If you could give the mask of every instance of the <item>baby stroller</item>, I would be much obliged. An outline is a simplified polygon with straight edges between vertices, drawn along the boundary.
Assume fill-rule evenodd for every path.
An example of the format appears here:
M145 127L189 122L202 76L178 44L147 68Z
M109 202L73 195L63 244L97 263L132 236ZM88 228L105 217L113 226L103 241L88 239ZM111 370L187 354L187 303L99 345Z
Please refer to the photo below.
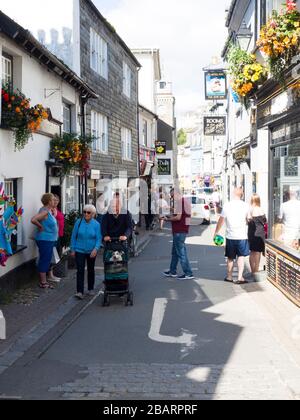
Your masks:
M102 306L110 306L110 297L112 296L125 297L125 306L133 306L133 294L130 290L129 286L128 263L129 258L128 255L128 249L127 242L122 242L115 237L112 241L105 244L104 257L104 272L105 276L104 287L105 285Z

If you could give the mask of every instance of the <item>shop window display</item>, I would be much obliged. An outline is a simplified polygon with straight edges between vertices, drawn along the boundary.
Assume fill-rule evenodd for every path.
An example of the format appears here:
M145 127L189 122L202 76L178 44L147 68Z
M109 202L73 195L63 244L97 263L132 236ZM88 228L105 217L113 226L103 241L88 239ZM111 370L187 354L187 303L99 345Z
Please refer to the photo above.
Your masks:
M294 250L300 253L300 141L295 141L290 144L277 147L273 150L273 233L273 239Z

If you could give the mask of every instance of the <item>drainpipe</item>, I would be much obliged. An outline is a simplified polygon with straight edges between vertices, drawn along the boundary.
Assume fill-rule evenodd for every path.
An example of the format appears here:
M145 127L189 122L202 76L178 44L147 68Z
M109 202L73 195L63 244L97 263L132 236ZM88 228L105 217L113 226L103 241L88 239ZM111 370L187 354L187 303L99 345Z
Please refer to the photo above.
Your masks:
M81 136L85 137L86 135L86 131L85 112L85 106L88 100L87 97L81 97L81 106L80 104L81 110ZM88 182L88 178L86 174L85 173L84 180L85 185L84 192L84 203L81 204L83 204L87 203L88 199L88 188L87 190Z

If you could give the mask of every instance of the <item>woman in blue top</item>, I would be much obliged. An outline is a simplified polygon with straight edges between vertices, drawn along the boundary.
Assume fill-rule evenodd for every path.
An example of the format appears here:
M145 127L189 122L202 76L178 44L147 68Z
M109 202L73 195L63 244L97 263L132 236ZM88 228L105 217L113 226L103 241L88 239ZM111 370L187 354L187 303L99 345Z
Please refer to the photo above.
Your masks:
M53 214L54 202L55 198L53 194L44 194L41 200L43 207L36 216L31 219L31 222L38 228L38 232L36 233L35 238L39 251L40 256L39 258L38 267L40 279L40 287L44 289L52 288L47 281L47 274L50 270L51 263L53 251L53 249L58 238L58 226L57 221Z
M84 287L85 265L87 260L88 274L88 293L91 297L94 293L95 279L95 264L97 255L102 243L101 230L100 224L95 220L96 212L96 208L91 205L86 205L84 208L84 217L76 222L72 235L71 246L72 255L76 257L77 271L77 292L76 297L81 300L83 299L84 291Z

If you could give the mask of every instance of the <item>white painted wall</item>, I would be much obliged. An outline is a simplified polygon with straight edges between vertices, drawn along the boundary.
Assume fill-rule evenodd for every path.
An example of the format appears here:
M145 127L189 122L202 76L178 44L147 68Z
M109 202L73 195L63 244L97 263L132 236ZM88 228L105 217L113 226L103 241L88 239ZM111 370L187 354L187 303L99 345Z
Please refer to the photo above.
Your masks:
M258 130L258 147L251 150L251 166L252 172L258 172L258 188L257 192L260 196L262 201L262 206L268 215L269 213L269 151L269 145L268 130Z
M156 113L155 94L155 85L154 62L154 58L152 53L147 54L143 54L133 53L142 66L139 72L139 100L140 104L144 106L154 113Z
M47 121L42 124L41 130L44 134L33 134L33 138L21 152L15 152L13 135L11 131L0 129L0 181L7 179L18 179L19 206L23 206L25 211L23 220L19 229L21 233L18 245L26 245L27 249L9 259L6 268L2 268L0 277L19 265L36 257L37 253L35 244L30 238L33 231L33 227L30 222L31 218L41 207L40 197L45 193L46 183L46 168L45 163L49 158L49 146L51 135L58 132L58 126ZM74 115L78 115L79 107L79 96L71 86L65 83L57 76L49 72L36 61L31 58L12 42L0 36L0 57L3 50L14 56L15 78L16 85L27 97L31 98L31 105L42 103L44 107L51 109L52 115L55 119L62 121L62 101L65 100L74 106ZM49 97L45 97L45 89L60 89ZM80 128L77 122L74 128L79 132ZM49 90L48 94L53 93Z

